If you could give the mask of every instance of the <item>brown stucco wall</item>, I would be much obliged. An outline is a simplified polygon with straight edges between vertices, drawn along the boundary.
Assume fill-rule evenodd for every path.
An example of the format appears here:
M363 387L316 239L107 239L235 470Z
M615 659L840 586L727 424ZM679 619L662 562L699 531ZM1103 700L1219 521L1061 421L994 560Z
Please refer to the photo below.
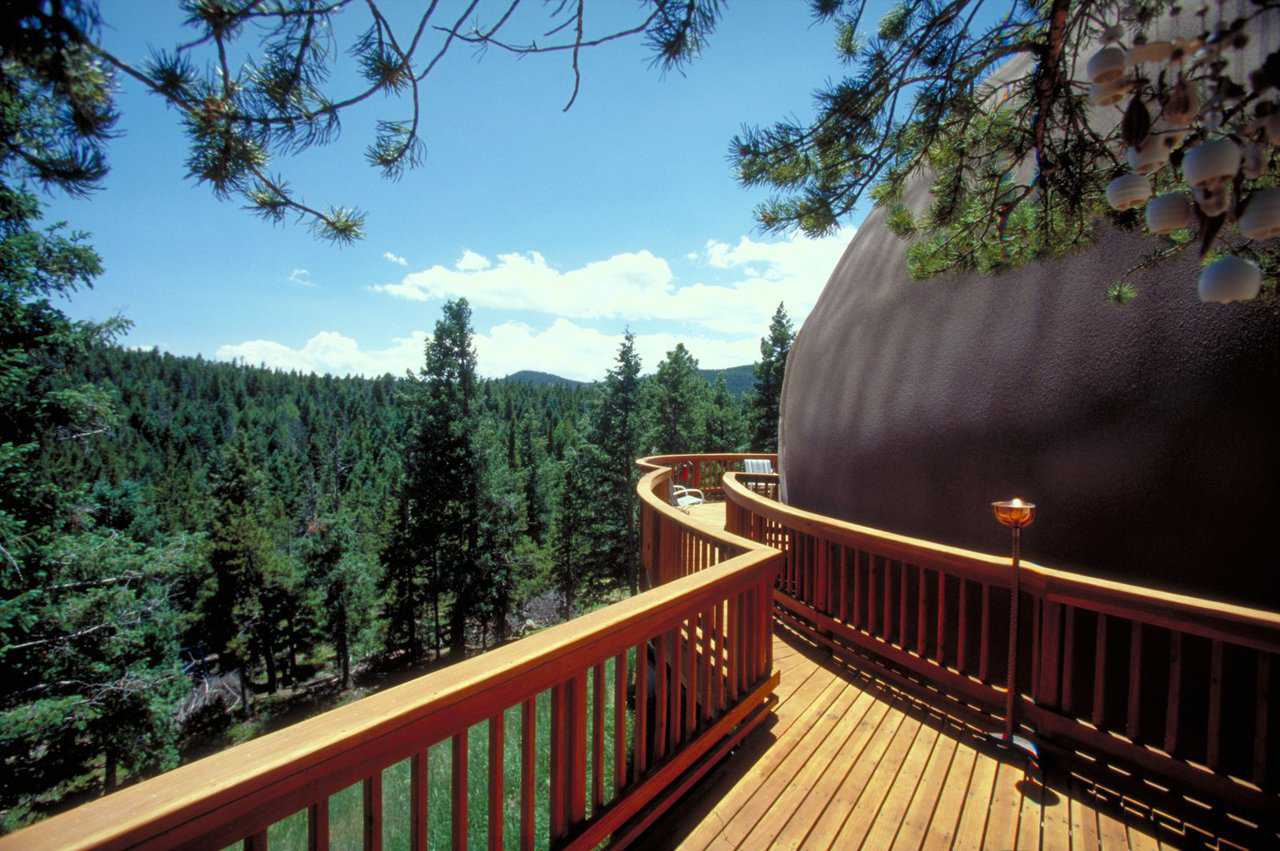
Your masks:
M1019 495L1039 503L1040 517L1024 538L1027 557L1043 564L1280 609L1280 562L1273 524L1280 506L1280 311L1268 301L1206 306L1197 299L1195 252L1130 278L1141 294L1125 308L1104 300L1105 287L1154 243L1144 234L1110 232L1093 248L1060 261L986 279L974 274L914 282L905 274L904 243L886 230L879 210L862 224L800 332L788 363L782 408L780 460L789 502L803 508L905 534L992 552L1007 549L1007 536L990 516L989 501Z

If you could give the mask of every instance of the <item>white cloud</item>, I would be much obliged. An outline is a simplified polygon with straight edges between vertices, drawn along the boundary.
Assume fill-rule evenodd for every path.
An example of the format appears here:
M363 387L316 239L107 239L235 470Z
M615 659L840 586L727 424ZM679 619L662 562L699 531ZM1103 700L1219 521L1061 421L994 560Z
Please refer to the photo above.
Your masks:
M239 359L251 365L264 365L278 369L322 374L379 376L386 373L403 374L406 369L417 369L422 363L425 332L415 331L407 337L393 339L391 345L383 349L361 350L357 341L336 331L324 331L315 335L299 348L292 348L278 342L267 340L253 340L218 347L216 357L228 360Z
M598 380L612 364L623 335L607 333L559 318L541 331L523 322L504 322L474 336L480 375L498 378L528 368L580 380ZM335 331L323 331L296 349L271 340L254 340L219 347L216 357L226 360L238 359L252 365L324 374L378 376L389 372L398 375L421 366L426 332L416 331L403 338L395 338L386 348L362 350L356 340ZM666 353L682 341L704 368L718 368L750 363L758 356L759 335L727 340L662 332L636 335L636 344L645 372L652 372Z
M295 268L290 273L288 277L289 282L295 285L310 288L318 285L310 278L310 273L307 269L299 268Z
M455 270L462 272L472 272L484 270L491 266L491 262L486 257L468 249L464 249L464 253L455 264Z
M566 319L558 319L545 329L538 330L525 323L511 321L496 325L486 333L475 335L480 372L487 376L503 376L524 369L535 369L578 380L598 380L613 363L622 340L622 334L612 334L576 324ZM683 342L703 368L719 368L750 363L759 356L759 337L720 339L662 332L636 335L635 343L645 374L654 371L662 358L679 342Z
M798 234L778 242L757 242L744 235L735 246L711 240L697 257L729 280L680 285L667 261L647 250L621 253L568 270L559 270L538 251L497 254L496 262L467 249L452 269L439 265L408 274L397 283L373 286L373 290L399 298L418 301L466 296L474 307L525 311L573 319L657 319L689 322L720 333L761 334L778 303L786 302L790 314L798 323L811 309L853 233L850 227L824 239L811 240Z
M383 252L383 258L392 263L401 266L407 266L408 262L405 257L397 255L390 251Z

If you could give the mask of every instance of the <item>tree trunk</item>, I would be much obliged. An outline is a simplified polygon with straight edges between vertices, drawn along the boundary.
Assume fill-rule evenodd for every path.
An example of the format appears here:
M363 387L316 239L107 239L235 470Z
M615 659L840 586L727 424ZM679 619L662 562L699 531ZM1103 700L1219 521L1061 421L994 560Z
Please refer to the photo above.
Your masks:
M458 594L455 598L450 614L450 634L449 639L451 655L458 659L462 658L466 653L465 633L466 609L462 594Z
M103 782L103 795L109 795L117 788L118 780L117 781L118 759L115 749L108 746L105 750L105 764Z
M346 691L350 686L350 651L347 630L347 609L343 607L338 611L336 641L340 664L341 676L341 689Z
M246 718L252 715L248 686L248 679L246 671L243 665L237 668L239 681L240 693L243 709L243 713Z
M275 694L278 689L278 684L274 643L266 642L265 645L264 654L268 677L268 694Z

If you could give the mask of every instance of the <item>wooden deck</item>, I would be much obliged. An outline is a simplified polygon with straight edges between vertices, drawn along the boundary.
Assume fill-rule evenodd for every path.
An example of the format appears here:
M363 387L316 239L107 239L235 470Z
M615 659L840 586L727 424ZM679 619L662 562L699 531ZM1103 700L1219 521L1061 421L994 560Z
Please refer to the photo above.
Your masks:
M912 700L866 673L842 664L798 634L775 621L774 664L781 676L772 719L752 734L678 806L651 827L641 842L647 847L705 849L757 848L872 849L1158 849L1204 844L1151 819L1152 812L1126 809L1121 799L1075 777L1026 774L1022 759L928 706ZM687 510L693 520L712 529L724 528L725 503L711 502Z
M1044 786L1005 750L889 690L884 685L840 664L781 625L775 625L774 662L781 675L773 719L751 734L731 756L646 834L643 845L656 848L973 849L1157 849L1183 846L1187 838L1171 834L1149 821L1099 803L1076 779L1048 777Z
M686 511L694 521L716 530L721 530L725 529L726 509L726 503L722 501L713 501L691 506Z

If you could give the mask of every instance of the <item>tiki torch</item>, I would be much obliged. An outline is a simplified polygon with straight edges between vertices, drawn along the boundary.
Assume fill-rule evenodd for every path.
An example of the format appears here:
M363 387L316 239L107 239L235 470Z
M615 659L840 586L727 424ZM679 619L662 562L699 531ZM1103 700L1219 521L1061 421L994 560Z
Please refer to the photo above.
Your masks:
M1011 608L1009 622L1008 668L1005 725L1005 740L1012 743L1015 724L1017 653L1019 603L1020 530L1032 523L1035 517L1035 505L1017 498L992 503L992 508L997 521L1012 530Z

